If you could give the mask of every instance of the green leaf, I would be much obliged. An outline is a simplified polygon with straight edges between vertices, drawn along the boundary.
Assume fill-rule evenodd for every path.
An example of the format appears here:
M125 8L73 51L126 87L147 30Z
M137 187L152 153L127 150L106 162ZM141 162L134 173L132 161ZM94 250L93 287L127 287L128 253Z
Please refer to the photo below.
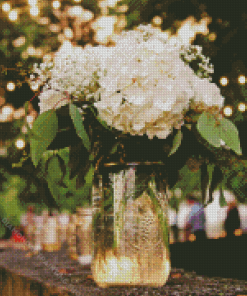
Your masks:
M61 194L60 191L60 186L59 186L54 182L52 181L54 180L49 180L48 178L48 182L47 182L49 190L53 197L56 202L59 203L59 199Z
M192 124L184 124L184 126L188 128L190 131L192 128Z
M25 112L25 118L27 116L28 112L29 105L29 101L26 101L24 106L25 110L24 108Z
M90 191L92 187L93 183L94 175L94 167L91 163L91 165L87 173L84 178L85 179L85 183L83 187L82 188L82 192L83 192L80 196L85 202L89 197Z
M212 115L208 115L205 113L203 113L199 118L198 122L197 123L197 128L202 137L206 140L212 145L216 147L220 147L221 146L220 139L220 134L219 129L216 125L216 121Z
M214 164L208 164L207 167L207 169L209 177L209 184L211 184L214 170L215 166Z
M90 141L88 136L86 132L84 127L82 118L80 113L76 106L72 104L70 104L69 107L70 115L74 124L76 131L78 135L82 140L84 145L89 152L90 149Z
M118 142L116 145L115 144L110 153L111 154L113 154L117 151L119 144Z
M227 203L224 196L223 191L224 190L220 190L220 200L219 198L220 207L228 206L227 205Z
M89 184L87 185L92 186L93 181L94 177L94 166L91 164L90 168L85 177L85 180L86 184L84 185Z
M173 146L168 156L169 156L175 153L181 144L182 138L182 134L181 130L178 130L178 131L175 137L174 136Z
M55 182L59 182L57 181L61 180L62 175L62 171L61 170L59 161L57 157L55 157L57 156L53 157L49 160L48 169L47 168L48 174L48 178L54 181Z
M45 112L38 116L33 125L31 139L30 138L31 156L32 160L35 166L37 166L43 154L46 150L55 137L58 129L58 120L56 114L53 110L50 110Z
M239 155L242 155L242 151L241 150L239 137L237 128L229 119L223 118L220 122L219 128L220 134L220 139L222 139L226 144L228 146L235 152Z

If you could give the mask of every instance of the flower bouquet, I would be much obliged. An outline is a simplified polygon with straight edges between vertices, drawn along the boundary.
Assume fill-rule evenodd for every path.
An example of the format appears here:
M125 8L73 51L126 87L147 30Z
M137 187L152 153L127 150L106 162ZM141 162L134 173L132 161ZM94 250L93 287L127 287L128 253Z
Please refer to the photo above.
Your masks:
M74 167L73 174L78 175L79 185L91 186L95 172L102 176L101 189L102 204L94 217L94 257L92 268L94 278L98 285L105 287L109 285L144 285L159 286L165 284L170 271L167 224L166 219L167 187L175 184L178 170L184 165L188 157L194 154L202 156L208 163L217 162L217 155L226 148L240 155L241 151L237 129L231 122L222 116L223 98L218 87L211 80L212 66L202 54L200 46L182 46L170 41L163 32L150 26L141 25L134 30L123 32L115 38L115 45L110 47L101 46L81 48L77 47L59 51L52 62L35 65L31 80L40 79L45 84L39 98L40 113L31 130L31 154L34 164L38 164L44 151L51 148L59 134L64 133L76 135L77 140L74 144L66 142L66 138L60 135L60 141L70 147L70 164Z

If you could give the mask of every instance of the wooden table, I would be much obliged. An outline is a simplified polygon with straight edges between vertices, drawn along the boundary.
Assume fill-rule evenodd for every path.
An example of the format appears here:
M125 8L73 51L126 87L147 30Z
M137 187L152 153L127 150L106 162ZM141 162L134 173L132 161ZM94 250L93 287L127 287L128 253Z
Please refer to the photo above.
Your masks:
M30 252L11 248L2 248L0 254L0 296L70 296L74 295L81 296L136 296L191 295L221 295L228 296L247 295L247 282L243 280L239 280L207 277L198 275L194 272L186 272L182 269L177 269L173 268L167 284L160 288L126 287L113 287L105 289L99 288L93 281L90 270L82 269L79 263L70 259L66 254L65 247L57 252L47 253L49 252L41 252L40 255L30 255Z

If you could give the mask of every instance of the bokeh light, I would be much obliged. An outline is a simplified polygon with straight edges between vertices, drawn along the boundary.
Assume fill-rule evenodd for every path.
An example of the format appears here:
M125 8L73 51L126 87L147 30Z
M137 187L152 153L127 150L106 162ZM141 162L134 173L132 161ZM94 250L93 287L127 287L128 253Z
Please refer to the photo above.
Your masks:
M13 41L13 46L18 48L19 47L23 46L25 44L26 40L25 36L21 36L19 37Z
M57 1L53 1L52 4L53 8L55 9L59 9L61 6L61 2L56 0Z
M245 84L246 80L246 77L243 75L239 75L238 78L238 83L241 84Z
M209 41L213 42L213 40L214 42L217 36L216 33L213 32L209 34L208 37Z
M34 6L30 8L30 15L34 17L38 16L40 11L39 12L39 8L36 6Z
M9 2L6 2L2 4L2 10L5 12L9 12L11 10L11 6Z
M0 122L5 122L10 121L12 120L12 116L14 111L14 108L11 106L5 106L1 109L0 118Z
M158 25L157 26L161 25L163 21L161 17L159 16L155 16L152 21L154 25Z
M43 54L44 53L42 48L36 48L35 51L35 56L39 58L42 58Z
M227 106L223 108L223 112L225 116L231 116L233 112L233 108L231 106Z
M64 29L64 35L67 37L65 38L72 39L73 37L73 32L71 28L68 27Z
M15 89L15 83L13 82L8 82L7 85L7 87L6 87L8 91L14 91Z
M96 33L95 40L99 42L100 43L107 43L108 39L114 32L114 26L117 21L117 17L115 16L101 16L103 17L99 17L92 25L93 31L94 29Z
M16 148L21 150L24 149L25 145L25 141L22 139L18 139L17 141L16 139L15 146L18 147Z
M11 106L4 106L2 109L2 114L6 116L12 115L13 111L14 113L14 108Z
M88 10L84 10L82 16L82 20L83 22L87 22L91 20L91 18L92 20L94 16L93 12L92 12Z
M238 104L238 109L240 112L244 112L246 109L246 107L245 103L242 102Z
M7 147L0 147L0 155L3 156L7 156Z
M13 115L14 119L19 119L25 116L25 109L24 108L20 108L14 112L14 117Z
M193 233L189 235L189 241L192 242L196 240L196 237Z
M84 10L83 9L81 6L75 5L77 6L70 7L68 10L68 14L70 17L74 17L78 16L77 17L82 15Z
M48 25L50 21L51 20L47 17L41 17L38 19L38 23L42 25Z
M33 56L35 56L36 52L35 48L33 46L29 46L27 49L27 51L28 55Z
M17 21L18 17L18 12L16 10L12 10L11 12L10 10L8 17L10 21Z
M220 78L220 83L222 86L226 86L229 82L228 78L225 76L224 76Z
M28 4L31 6L36 6L38 4L38 0L28 0Z
M57 24L51 24L49 27L50 31L54 33L56 33L60 32L61 28L61 26Z
M119 6L117 10L119 12L124 13L128 11L128 5L124 4L124 5Z
M33 83L35 84L31 84L30 87L33 91L37 91L39 89L40 85L37 83Z

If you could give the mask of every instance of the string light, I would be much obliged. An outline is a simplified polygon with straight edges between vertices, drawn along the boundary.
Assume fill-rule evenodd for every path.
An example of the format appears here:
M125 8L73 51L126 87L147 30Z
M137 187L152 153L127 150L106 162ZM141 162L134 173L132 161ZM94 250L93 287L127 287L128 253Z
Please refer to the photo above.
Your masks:
M84 11L82 7L77 5L78 6L74 6L70 8L69 7L68 13L70 17L82 16L80 15L82 15Z
M73 30L72 32L71 28L65 28L64 31L64 36L65 34L66 38L71 39L73 38Z
M10 91L14 91L15 89L15 83L13 82L8 82L7 85L7 90Z
M21 56L23 59L27 59L29 56L27 52L28 51L23 51L21 55Z
M29 115L26 117L26 120L30 128L32 128L32 125L35 118L33 117L35 116Z
M124 13L128 11L128 5L124 4L124 5L119 6L117 9L118 12Z
M163 21L161 17L159 16L155 16L152 21L155 25L161 25Z
M14 108L11 106L4 106L1 111L3 111L0 114L0 122L5 122L10 121L12 120L12 116L14 111Z
M35 56L39 58L42 58L43 54L43 49L41 48L36 48L35 51Z
M31 6L35 6L39 3L36 3L39 1L35 0L28 0L28 4Z
M11 5L7 2L6 2L2 4L2 10L5 12L9 12L11 9Z
M63 35L65 34L59 34L57 38L59 39L57 40L61 43L64 43L66 40L65 36Z
M224 107L223 111L224 115L229 117L230 116L232 115L233 111L233 110L231 106L228 106Z
M240 112L244 112L246 109L246 107L245 103L242 102L238 104L238 109Z
M11 115L12 115L13 111L14 113L14 108L11 106L4 106L2 109L2 114L7 117Z
M84 10L83 14L82 15L82 21L87 22L91 20L94 16L93 12L92 12L88 10Z
M53 1L52 4L53 8L55 9L59 9L61 6L61 2L56 0L57 1Z
M34 6L30 8L30 15L34 17L38 16L39 14L39 8L36 6Z
M33 91L37 91L39 88L39 84L37 83L30 85L30 87Z
M93 30L97 31L96 32L95 40L101 43L106 43L111 35L113 35L114 30L114 26L117 21L117 17L113 16L102 16L96 20L92 25Z
M220 79L220 83L222 86L226 86L228 83L229 82L227 77L223 76L225 77L221 77Z
M25 109L24 108L20 108L14 112L14 119L20 119L20 118L25 116Z
M44 25L48 25L50 20L49 19L48 17L40 17L38 21L39 24Z
M49 27L50 31L54 33L56 33L60 32L61 28L61 26L57 24L51 24Z
M26 134L28 131L27 127L23 125L21 130L22 132L22 133Z
M215 41L216 37L217 37L216 33L211 33L208 35L208 39L211 41Z
M1 147L0 150L0 155L3 156L7 156L7 148L5 147Z
M20 37L16 39L12 42L14 47L20 47L24 45L26 41L26 40L25 36L20 36Z
M16 139L15 146L18 148L16 149L20 149L20 150L24 148L25 146L25 141L22 139L18 139L17 141Z
M106 3L107 1L107 6L111 7L111 8L115 7L117 3L119 0L107 0Z
M74 0L74 2L78 3L82 1L80 0Z
M33 46L29 46L27 49L27 54L31 56L35 56L36 51L34 47Z
M196 237L193 233L189 235L189 241L192 242L196 240Z
M239 75L238 78L238 83L241 84L245 84L246 78L244 75Z
M10 10L8 17L10 21L16 21L18 18L18 12L16 10L12 10L11 12Z

